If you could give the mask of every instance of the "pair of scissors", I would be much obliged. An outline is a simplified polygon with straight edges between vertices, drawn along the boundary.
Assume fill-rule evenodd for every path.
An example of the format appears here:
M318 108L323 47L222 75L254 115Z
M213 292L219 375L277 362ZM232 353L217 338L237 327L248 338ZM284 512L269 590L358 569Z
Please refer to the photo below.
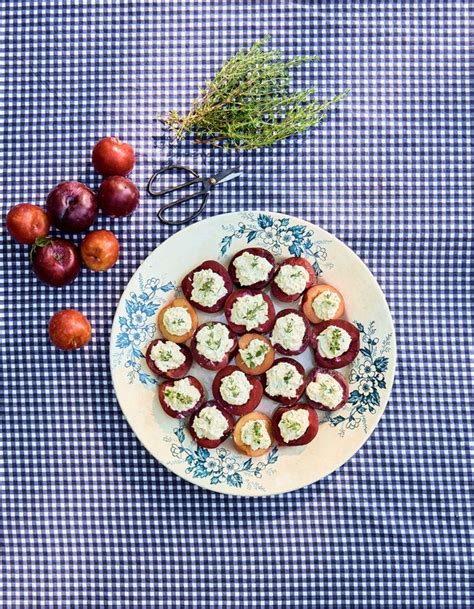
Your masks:
M194 170L188 167L176 164L172 164L157 171L151 176L147 186L147 191L150 196L155 197L160 197L192 186L195 184L201 184L202 188L197 190L186 196L181 197L162 206L157 213L158 218L165 224L170 225L182 225L190 222L200 214L206 206L209 194L212 188L217 185L239 177L242 173L237 166L223 171L208 178L203 178ZM186 171L192 178L180 184L161 190L154 190L154 186L159 177L166 173L175 171ZM182 204L196 198L201 198L202 200L198 208L185 218L181 220L170 220L165 217L166 211Z

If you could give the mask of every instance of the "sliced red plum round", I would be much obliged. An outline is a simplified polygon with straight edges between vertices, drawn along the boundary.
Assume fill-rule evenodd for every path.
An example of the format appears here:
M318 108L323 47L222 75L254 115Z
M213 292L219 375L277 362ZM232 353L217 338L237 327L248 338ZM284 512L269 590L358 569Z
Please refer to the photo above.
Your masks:
M234 292L227 299L225 305L224 310L229 327L237 334L243 334L249 332L254 332L264 334L270 331L273 326L275 315L275 311L273 303L267 294L247 289L242 289Z
M180 379L186 376L193 362L193 358L190 349L184 345L179 345L173 342L158 338L154 340L149 344L145 354L145 359L150 370L157 376L173 379Z
M316 364L322 368L333 369L341 368L349 364L357 357L360 347L360 333L356 326L349 322L344 320L337 319L322 322L314 326L311 339L311 344L313 348Z
M311 371L306 380L305 389L308 404L317 409L332 412L340 409L346 404L349 396L349 384L345 377L337 371L320 368L316 368Z
M272 419L272 429L273 435L278 444L288 446L300 446L308 444L316 437L319 427L319 421L318 416L315 410L306 404L298 404L290 406L281 406L275 410Z
M211 321L202 324L198 327L191 341L190 347L196 363L208 370L219 370L227 366L231 358L238 348L238 342L235 333L224 323Z
M213 260L209 260L204 262L192 270L183 278L181 286L184 296L192 303L195 308L208 313L216 312L222 309L227 298L232 291L232 281L228 272L221 264Z
M270 338L273 345L278 352L284 355L297 355L303 352L307 347L309 343L311 335L311 328L305 316L300 311L293 309L287 308L282 310L276 315L271 337Z
M201 406L205 399L205 394L203 386L198 379L192 376L187 376L177 380L167 380L161 383L158 389L158 395L160 403L164 411L170 416L177 419L185 418L195 412Z
M258 378L247 375L236 366L227 366L216 374L212 384L212 388L213 396L220 406L233 415L237 416L247 414L256 409L260 402L263 394L263 386Z
M289 357L283 357L275 360L272 367L266 371L264 378L264 393L271 399L286 405L293 404L298 401L303 393L305 385L304 377L305 371L301 363Z
M241 250L234 255L229 264L228 270L231 278L235 285L240 288L246 288L256 290L264 288L272 279L275 273L276 263L274 256L266 249L255 247L250 247Z
M293 302L299 299L304 292L306 290L317 283L317 277L313 267L307 260L301 257L289 257L281 263L274 276L271 285L271 292L274 297L283 302Z
M188 428L192 437L198 445L207 448L215 448L221 444L232 432L234 428L234 420L230 413L221 408L216 401L211 400L206 402L193 414L189 420Z

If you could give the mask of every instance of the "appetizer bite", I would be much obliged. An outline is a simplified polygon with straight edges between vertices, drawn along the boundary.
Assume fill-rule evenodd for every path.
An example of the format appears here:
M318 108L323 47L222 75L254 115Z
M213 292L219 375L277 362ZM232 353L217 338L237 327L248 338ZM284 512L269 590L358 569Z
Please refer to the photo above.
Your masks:
M271 368L265 374L264 391L267 396L273 400L287 405L294 404L302 395L305 387L304 376L305 372L303 366L297 361L287 357L283 357L276 360Z
M360 335L357 327L345 320L329 320L318 324L314 326L311 341L314 352L315 360L318 366L329 369L335 369L343 367L351 363L356 357L359 351L360 345Z
M322 284L311 287L304 295L302 303L302 310L311 323L318 323L322 321L333 320L340 318L344 313L345 308L343 298L340 292L332 286Z
M327 411L335 411L343 407L347 402L349 394L349 385L345 377L341 374L333 370L327 370L319 368L315 368L308 376L305 389L308 403L314 408Z
M173 342L162 339L155 339L149 345L146 351L145 358L148 366L155 375L173 379L180 379L186 376L192 364L193 359L190 351L188 347L184 345L179 345Z
M289 446L298 446L305 445L312 441L317 434L319 427L319 421L316 412L309 406L305 404L298 404L293 406L280 406L274 413L272 419L272 429L273 435L278 444Z
M274 274L276 265L274 256L269 252L263 248L251 247L239 251L232 259L229 265L228 271L231 278L235 285L240 288L247 288L256 290L264 288L271 280Z
M226 366L237 348L237 340L235 335L226 324L219 322L211 322L200 325L192 339L190 347L195 360L201 367L210 370L220 370Z
M225 313L229 327L237 334L242 334L253 330L259 333L266 333L272 328L275 317L275 311L274 306L271 300L266 294L246 289L242 289L231 294L227 299L225 303Z
M317 279L316 274L312 266L306 259L299 257L290 257L282 262L273 279L271 286L271 292L274 297L283 302L292 302L298 300L304 291L317 283Z
M193 306L202 311L209 313L217 312L222 309L227 298L232 291L232 281L228 272L221 264L216 261L210 260L204 262L186 275L182 281L181 287L186 298L191 302Z
M221 444L232 432L234 427L234 421L232 416L221 408L216 402L211 400L203 404L191 417L189 421L189 430L191 435L198 445L207 448L215 448Z
M204 401L205 395L203 387L199 381L194 376L188 376L178 380L168 380L161 383L158 389L158 395L160 403L163 409L169 416L179 419L184 418L190 415L198 409Z
M218 404L228 412L234 415L244 415L254 410L260 403L263 393L263 388L261 383L257 378L248 376L236 366L228 366L217 373L212 384L212 389L213 395Z
M251 457L257 457L261 456L269 451L273 442L271 421L265 414L258 412L252 412L239 419L235 426L233 434L233 438L237 448L245 454Z
M236 355L235 361L237 366L245 373L251 375L259 375L263 373L271 367L273 363L275 355L275 351L269 340L265 337L256 333L249 333L240 337L238 343L239 350Z
M301 312L291 309L282 309L276 316L271 337L271 341L278 352L284 355L296 355L302 353L307 347L310 340L311 332L309 324L304 316Z
M158 315L158 327L163 337L176 343L183 343L193 336L198 324L198 318L196 313L193 308L187 300L183 298L176 298L170 303L161 308Z

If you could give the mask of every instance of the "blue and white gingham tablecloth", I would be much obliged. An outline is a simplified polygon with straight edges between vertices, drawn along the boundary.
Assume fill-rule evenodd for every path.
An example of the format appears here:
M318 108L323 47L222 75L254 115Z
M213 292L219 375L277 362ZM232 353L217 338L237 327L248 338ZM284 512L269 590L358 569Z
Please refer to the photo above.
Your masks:
M473 389L472 246L473 214L469 143L468 0L381 2L235 0L56 2L2 0L3 170L2 215L15 202L43 203L48 190L63 179L80 179L95 187L99 183L89 164L90 149L99 137L114 133L131 142L139 153L134 177L143 192L149 173L163 162L168 151L155 116L172 108L185 109L198 88L231 54L267 33L286 55L320 53L322 63L303 68L296 77L300 87L316 83L323 97L350 87L351 94L319 129L270 149L240 155L246 175L213 193L205 216L238 209L273 209L315 222L345 241L372 269L386 293L396 324L400 358L393 395L378 428L362 450L338 471L320 483L284 496L254 500L215 495L184 482L163 468L143 449L125 421L112 391L108 363L108 339L114 310L123 289L138 264L174 230L157 224L154 203L144 198L136 214L122 221L99 217L96 226L112 228L124 247L116 268L101 275L85 271L74 285L58 291L39 284L30 271L26 250L2 233L1 304L3 500L2 608L281 607L407 607L466 608L470 606L468 570L472 527L469 451L472 434ZM60 308L73 306L85 312L93 322L94 340L87 349L67 354L52 349L46 331L49 316ZM175 150L180 159L212 171L229 163L223 151L204 159L193 144Z

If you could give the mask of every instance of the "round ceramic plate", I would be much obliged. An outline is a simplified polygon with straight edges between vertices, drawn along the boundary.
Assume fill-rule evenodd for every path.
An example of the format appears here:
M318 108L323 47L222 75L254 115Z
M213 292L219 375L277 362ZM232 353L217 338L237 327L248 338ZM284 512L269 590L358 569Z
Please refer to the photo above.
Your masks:
M337 469L362 446L376 426L387 403L394 376L396 353L393 324L385 298L376 280L364 264L347 246L325 231L307 222L278 213L266 212L246 212L221 215L194 224L172 236L153 251L133 275L120 300L111 331L110 356L113 382L119 403L132 429L151 454L170 470L184 479L207 489L228 494L247 496L261 496L288 492L317 481ZM358 325L361 335L361 350L354 363L342 370L350 382L350 400L344 408L332 413L319 412L320 430L314 441L303 447L274 447L263 457L249 458L237 451L230 438L216 449L201 448L192 440L184 422L169 417L162 411L157 398L157 380L148 368L143 355L149 342L157 335L156 320L158 308L180 294L179 285L184 275L204 260L215 259L226 265L234 253L250 245L269 249L279 260L294 255L307 257L323 281L337 287L344 295L346 306L345 318ZM194 364L190 373L201 380L212 398L210 387L214 374ZM315 365L309 348L297 358L308 372ZM278 405L265 398L257 409L271 415ZM200 322L225 319L222 313L211 315L199 313ZM277 310L284 308L274 300Z

